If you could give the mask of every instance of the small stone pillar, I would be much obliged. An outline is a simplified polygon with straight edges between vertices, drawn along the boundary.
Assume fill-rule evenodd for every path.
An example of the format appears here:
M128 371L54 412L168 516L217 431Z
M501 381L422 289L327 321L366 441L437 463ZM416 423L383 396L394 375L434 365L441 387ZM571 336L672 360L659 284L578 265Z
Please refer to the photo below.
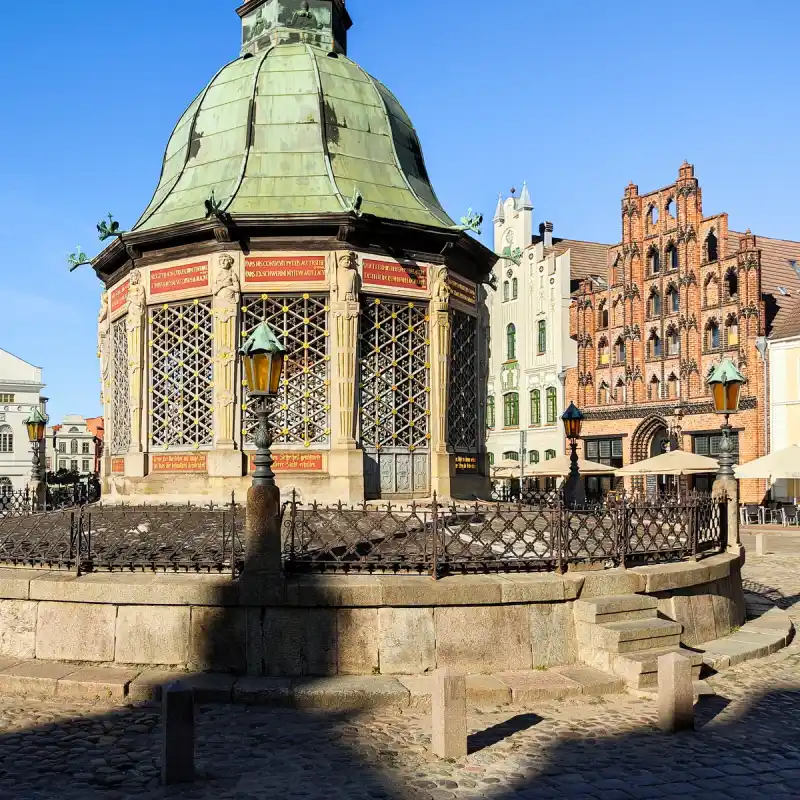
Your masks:
M448 445L448 409L451 344L450 292L446 267L437 267L431 281L432 300L429 313L431 381L431 451L432 477L431 487L440 497L447 498L451 496L451 451Z
M684 730L694 730L694 703L691 659L674 652L658 657L658 691L659 723L662 730L672 733Z
M194 703L193 692L191 688L179 682L175 682L164 688L162 695L162 752L161 775L162 785L168 785L192 782L195 778L194 751L195 734L194 729Z
M129 477L144 477L146 464L143 443L144 389L144 365L145 361L144 342L146 338L146 325L145 318L147 303L141 270L135 268L130 272L129 281L126 324L128 341L129 373L128 378L131 421L131 437L129 450L125 463L125 475Z
M281 501L279 488L275 486L252 486L248 489L245 528L245 564L244 568L246 573L264 573L277 576L281 574L282 564L281 532L280 525Z
M466 692L465 676L446 669L438 669L433 674L432 705L432 751L439 759L458 759L467 755Z
M766 538L766 534L756 534L755 538L756 540L755 554L759 557L767 556Z

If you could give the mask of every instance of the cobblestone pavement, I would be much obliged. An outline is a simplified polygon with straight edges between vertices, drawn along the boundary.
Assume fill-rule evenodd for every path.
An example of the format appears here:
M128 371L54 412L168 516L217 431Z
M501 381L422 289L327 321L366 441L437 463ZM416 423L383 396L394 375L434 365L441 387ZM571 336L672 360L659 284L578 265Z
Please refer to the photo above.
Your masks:
M302 798L328 800L491 798L495 800L659 800L800 798L800 646L794 645L769 658L736 667L708 680L716 695L702 697L698 705L698 732L670 737L657 730L654 700L620 696L471 715L470 755L456 763L435 762L428 757L429 729L427 717L418 713L334 714L217 706L202 707L198 713L198 781L194 786L166 789L158 787L159 740L158 709L151 707L111 709L87 704L0 697L0 798L62 798L69 800L178 797L241 800L260 798ZM800 537L796 552L748 560L744 575L751 585L768 586L784 595L783 605L792 605L800 587Z

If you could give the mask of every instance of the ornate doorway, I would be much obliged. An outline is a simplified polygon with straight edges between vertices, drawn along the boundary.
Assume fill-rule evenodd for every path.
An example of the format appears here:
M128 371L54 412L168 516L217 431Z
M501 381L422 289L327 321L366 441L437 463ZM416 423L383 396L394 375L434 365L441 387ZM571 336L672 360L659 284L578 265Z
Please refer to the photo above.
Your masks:
M671 437L665 420L657 416L652 416L642 422L633 435L631 452L633 463L661 455L672 450L678 449L678 441L675 435ZM676 487L676 480L673 476L649 475L644 478L644 482L637 488L645 488L648 495L654 496L674 491ZM634 482L641 482L642 478L635 478Z
M424 497L430 493L430 383L428 302L395 301L382 298L365 298L362 304L359 341L360 389L360 437L364 455L365 496L370 500L389 495L408 497Z

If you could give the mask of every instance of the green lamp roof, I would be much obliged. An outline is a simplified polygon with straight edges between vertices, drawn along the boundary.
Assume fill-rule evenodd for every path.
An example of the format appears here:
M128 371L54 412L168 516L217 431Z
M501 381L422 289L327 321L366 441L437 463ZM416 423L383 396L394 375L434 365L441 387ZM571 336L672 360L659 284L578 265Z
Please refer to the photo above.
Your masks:
M710 372L707 379L707 384L720 383L724 385L733 382L746 383L746 378L739 370L731 360L726 358L714 367Z
M36 407L28 418L24 420L24 424L37 424L42 423L46 424L48 421L48 417L44 415L38 407Z
M241 356L248 356L266 353L285 353L286 351L284 347L271 328L266 322L262 322L256 328L252 334L241 348L239 352Z
M212 196L220 211L236 216L344 213L352 210L390 220L447 228L456 225L442 208L431 185L416 132L408 116L392 93L336 48L318 46L322 40L304 31L290 31L289 41L276 34L247 46L244 55L221 69L181 117L168 143L157 190L133 231L145 231L205 219L207 202ZM300 9L285 14L289 24L300 14L314 13L321 17L326 3L301 4L290 1ZM252 3L256 15L271 6ZM344 13L342 3L335 3L332 10Z

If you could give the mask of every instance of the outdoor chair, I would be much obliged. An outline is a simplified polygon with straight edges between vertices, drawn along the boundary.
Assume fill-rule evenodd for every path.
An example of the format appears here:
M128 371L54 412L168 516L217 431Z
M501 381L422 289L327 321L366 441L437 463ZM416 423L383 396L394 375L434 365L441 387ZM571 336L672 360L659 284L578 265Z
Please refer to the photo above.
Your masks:
M762 507L762 512L763 522L766 524L780 524L783 520L781 509L777 502L771 502L766 506Z
M744 525L750 525L759 524L761 521L761 517L759 507L757 504L747 504L741 507L742 523Z
M781 512L784 526L794 525L798 525L798 507L792 504L782 505Z

